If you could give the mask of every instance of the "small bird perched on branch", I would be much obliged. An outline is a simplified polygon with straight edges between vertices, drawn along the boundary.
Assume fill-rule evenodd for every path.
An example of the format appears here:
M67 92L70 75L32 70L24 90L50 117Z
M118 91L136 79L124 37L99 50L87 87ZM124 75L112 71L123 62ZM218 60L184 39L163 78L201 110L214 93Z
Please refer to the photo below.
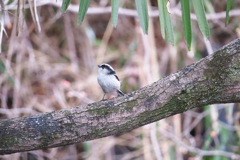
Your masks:
M98 79L97 77L98 82L102 89L104 93L103 99L101 100L104 100L105 94L118 93L118 96L121 95L123 96L124 94L120 89L121 84L118 77L117 76L115 70L108 64L102 64L97 66L99 67L98 71Z

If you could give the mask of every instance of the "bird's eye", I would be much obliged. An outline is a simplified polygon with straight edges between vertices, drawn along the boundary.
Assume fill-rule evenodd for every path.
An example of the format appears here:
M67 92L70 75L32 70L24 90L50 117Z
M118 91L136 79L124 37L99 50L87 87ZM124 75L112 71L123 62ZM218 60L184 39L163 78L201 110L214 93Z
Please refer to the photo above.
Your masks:
M105 67L104 65L101 66L103 70Z

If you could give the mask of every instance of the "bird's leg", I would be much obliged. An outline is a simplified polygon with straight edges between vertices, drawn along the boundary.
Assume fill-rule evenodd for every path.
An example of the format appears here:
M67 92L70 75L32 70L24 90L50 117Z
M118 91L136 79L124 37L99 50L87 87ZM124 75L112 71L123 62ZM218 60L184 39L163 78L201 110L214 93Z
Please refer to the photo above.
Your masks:
M105 92L103 98L102 100L104 100L105 94Z

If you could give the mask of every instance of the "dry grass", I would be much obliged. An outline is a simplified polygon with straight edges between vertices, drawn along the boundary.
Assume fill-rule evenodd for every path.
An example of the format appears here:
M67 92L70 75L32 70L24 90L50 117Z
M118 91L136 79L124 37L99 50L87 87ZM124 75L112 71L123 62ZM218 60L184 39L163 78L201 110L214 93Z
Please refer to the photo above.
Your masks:
M87 15L82 26L76 26L77 14L68 12L61 17L60 8L49 5L38 7L36 5L45 1L32 1L29 5L31 9L25 9L19 5L19 10L5 10L4 15L5 21L4 25L8 38L3 33L0 67L0 118L4 119L30 115L62 109L99 101L102 96L102 92L97 82L97 65L104 62L113 65L122 83L122 90L127 93L140 88L157 80L161 77L174 72L208 54L209 47L215 50L233 39L237 38L236 29L238 22L237 18L230 19L230 24L227 29L223 27L225 21L221 20L211 21L211 37L208 42L204 42L196 23L193 21L193 30L194 34L192 52L187 52L186 47L182 33L181 22L178 16L172 16L175 33L176 44L172 46L168 44L161 38L158 17L150 19L149 36L143 35L137 18L120 15L117 28L113 29L110 20L110 14L96 15ZM13 159L52 159L101 159L112 160L117 159L121 160L136 159L203 159L210 159L219 155L234 158L235 154L240 154L240 130L239 126L240 114L239 104L228 104L226 105L218 105L212 110L200 108L153 123L119 136L113 136L87 142L64 147L20 153L10 155L0 156L0 160ZM109 6L108 1L91 1L90 7ZM124 8L134 8L133 1L124 1ZM215 2L209 7L223 6L225 2ZM29 3L22 0L10 3L17 9L17 3ZM157 6L155 1L148 1L153 6ZM176 1L171 1L173 6L178 6ZM227 136L231 138L225 143ZM219 8L218 12L226 10ZM73 1L74 5L79 2Z

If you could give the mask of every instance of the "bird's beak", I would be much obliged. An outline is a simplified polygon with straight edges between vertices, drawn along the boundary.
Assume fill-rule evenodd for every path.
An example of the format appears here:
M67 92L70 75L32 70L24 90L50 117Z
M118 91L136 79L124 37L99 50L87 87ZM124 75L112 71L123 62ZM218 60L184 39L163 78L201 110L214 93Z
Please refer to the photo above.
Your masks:
M99 68L102 66L98 65Z

